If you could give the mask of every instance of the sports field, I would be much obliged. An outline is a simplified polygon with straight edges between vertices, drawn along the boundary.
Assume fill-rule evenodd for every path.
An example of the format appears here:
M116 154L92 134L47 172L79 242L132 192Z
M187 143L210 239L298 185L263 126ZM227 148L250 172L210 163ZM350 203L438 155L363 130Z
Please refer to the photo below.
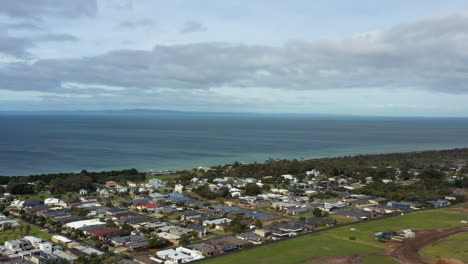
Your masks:
M378 242L374 239L374 234L383 231L397 231L403 229L423 230L440 229L446 229L467 225L460 222L463 220L468 220L468 216L462 212L445 209L422 211L375 221L365 222L350 226L340 227L332 230L316 233L277 243L267 245L249 250L245 250L221 257L206 260L202 263L213 264L227 264L250 263L254 262L259 264L264 263L274 263L285 264L302 263L312 259L324 256L339 255L349 255L385 252L386 248L382 243ZM354 236L355 240L349 238Z

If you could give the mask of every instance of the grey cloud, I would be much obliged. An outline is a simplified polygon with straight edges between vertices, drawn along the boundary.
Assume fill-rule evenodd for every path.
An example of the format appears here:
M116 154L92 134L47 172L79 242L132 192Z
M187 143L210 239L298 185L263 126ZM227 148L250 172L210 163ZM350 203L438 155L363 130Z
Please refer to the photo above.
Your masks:
M126 50L113 51L99 56L75 59L41 60L32 65L17 65L0 69L0 77L3 89L18 90L36 89L40 91L60 92L64 90L59 86L63 82L72 82L88 84L119 86L129 88L117 93L136 95L152 89L162 88L181 89L216 89L216 87L269 87L283 89L293 89L310 90L348 88L424 89L450 93L468 93L468 46L464 45L468 40L468 15L459 15L433 18L407 25L403 25L384 31L369 32L346 38L336 39L326 39L314 42L296 41L287 43L280 47L241 45L235 45L223 43L204 43L177 45L159 45L150 51Z
M132 29L144 27L149 27L154 26L155 22L150 19L140 19L142 20L128 21L124 21L120 22L118 26L119 28Z
M6 28L0 26L0 53L9 55L20 58L27 58L32 56L26 49L33 47L40 42L74 42L78 41L78 38L70 34L49 34L43 35L41 34L34 37L12 36ZM7 28L11 29L12 28L7 25Z
M4 28L0 27L0 53L2 53L14 56L21 57L25 57L27 54L26 49L29 47L33 46L33 42L27 38L11 36L8 31Z
M37 20L42 18L45 16L56 16L76 18L82 16L94 16L97 12L98 7L96 0L83 0L75 1L53 0L22 0L18 1L14 0L6 0L1 3L0 13L8 16L14 18L32 19Z
M199 22L197 21L190 20L185 22L181 30L180 29L180 33L185 34L191 33L204 31L206 30L204 26Z
M33 23L25 22L20 22L18 23L10 23L3 25L6 27L11 30L22 30L35 31L39 31L43 29L39 26Z
M49 42L75 42L79 40L77 37L70 34L47 34L49 35L45 35L39 38L38 41Z

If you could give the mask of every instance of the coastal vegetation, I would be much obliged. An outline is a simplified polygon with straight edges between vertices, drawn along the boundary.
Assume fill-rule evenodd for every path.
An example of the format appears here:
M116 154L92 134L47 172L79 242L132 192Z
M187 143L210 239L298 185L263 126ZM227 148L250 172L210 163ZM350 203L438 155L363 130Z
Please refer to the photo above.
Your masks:
M243 164L238 162L231 164L215 166L208 170L202 170L194 169L176 172L166 176L168 186L172 186L177 182L186 185L194 178L202 178L210 182L217 178L224 177L245 178L250 177L262 180L265 189L276 187L288 188L289 182L280 176L284 174L293 174L300 181L306 177L305 171L316 170L329 177L341 176L351 178L364 183L366 178L371 177L374 181L358 192L378 196L382 196L394 200L409 200L414 201L440 198L450 193L450 188L455 187L461 188L468 187L468 180L462 176L449 185L444 181L447 176L438 170L450 171L450 166L454 166L459 162L468 159L468 148L447 150L350 156L330 158L321 158L305 160L268 160L262 163ZM97 184L103 184L107 181L123 182L130 181L143 181L148 178L157 177L139 171L135 169L116 171L90 172L84 170L78 173L65 173L24 176L10 176L0 177L0 184L7 185L5 191L17 195L33 194L45 191L52 193L59 193L76 192L80 189L92 189ZM203 197L209 199L228 196L228 191L222 189L215 193L202 186L192 191ZM246 195L255 195L261 193L262 189L253 183L245 188ZM418 178L419 182L410 186L406 186L396 181L397 170L399 170L399 177L402 181L413 178ZM382 184L383 179L391 179L396 184ZM461 175L468 172L466 166L457 172ZM420 174L416 175L415 170L422 170Z

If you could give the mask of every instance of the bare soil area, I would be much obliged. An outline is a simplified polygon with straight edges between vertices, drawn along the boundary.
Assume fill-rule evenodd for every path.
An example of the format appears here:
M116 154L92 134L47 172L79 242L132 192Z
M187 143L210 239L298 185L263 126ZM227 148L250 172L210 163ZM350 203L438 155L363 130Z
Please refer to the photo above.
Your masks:
M463 264L463 262L453 259L444 258L433 260L435 259L423 259L418 253L421 249L442 239L461 232L468 232L468 227L461 227L447 230L434 230L417 232L416 238L406 239L401 242L388 242L384 245L389 249L386 253L378 254L356 255L328 256L312 259L304 263L307 264L317 263L320 264L362 264L362 257L372 255L388 256L393 258L403 264Z
M452 235L463 232L468 232L468 227L462 227L446 230L434 230L428 231L418 232L415 238L407 239L402 242L400 246L390 251L388 255L396 259L401 263L406 264L423 264L428 263L420 257L418 252L426 246L430 245L439 240Z

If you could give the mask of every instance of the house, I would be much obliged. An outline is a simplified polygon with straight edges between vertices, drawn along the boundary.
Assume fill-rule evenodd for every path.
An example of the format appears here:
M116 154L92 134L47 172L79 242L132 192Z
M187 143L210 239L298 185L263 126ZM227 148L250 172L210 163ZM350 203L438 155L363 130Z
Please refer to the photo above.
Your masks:
M193 244L183 247L196 250L202 253L203 256L208 256L206 257L218 255L219 253L220 252L216 249L201 243L199 244Z
M109 188L114 188L117 186L115 185L119 185L114 181L107 181L106 183L106 187Z
M187 228L193 230L197 231L199 237L203 237L207 235L207 228L205 226L196 224L190 224L192 225L188 225Z
M11 220L5 217L0 219L0 231L4 230L6 229L22 227L21 226L16 220Z
M231 219L225 218L218 218L220 219L208 220L203 221L203 225L206 226L210 226L214 225L219 226L220 224L229 223L231 222Z
M110 242L114 244L114 246L126 246L130 243L135 242L141 242L147 240L145 237L146 236L138 235L128 235L130 236L116 237L112 238Z
M165 188L166 186L164 181L156 178L153 178L148 181L149 188L150 187L152 187L158 189Z
M249 242L235 237L230 236L226 236L218 239L209 240L205 242L205 245L211 247L220 251L224 251L227 252L247 247L251 245L253 245Z
M109 197L109 193L107 189L101 189L98 191L100 196L103 197Z
M254 232L245 232L236 236L236 237L250 242L254 244L261 244L263 237L259 235Z
M295 223L287 223L285 224L280 224L273 227L273 229L279 230L285 232L286 232L290 235L288 236L292 236L296 235L304 230L303 226L299 224Z
M184 189L184 186L180 184L176 184L174 188L174 191L180 193L182 193Z
M15 201L11 202L10 206L11 208L15 208L19 209L24 207L25 206L25 202L20 200L13 200Z
M157 203L151 203L147 204L142 204L137 206L138 209L140 210L147 209L149 211L153 211L153 209L161 206L161 204Z
M161 233L157 233L157 236L165 239L169 241L175 245L178 245L179 241L181 237L177 235L172 234L165 232L159 232Z
M305 225L307 225L312 228L318 228L322 226L324 226L328 227L336 225L336 221L335 220L331 220L323 217L313 217L305 219L302 223Z
M260 215L251 217L256 220L260 220L263 224L266 224L273 223L273 222L281 220L283 217L278 215L268 214L264 214Z
M67 205L67 203L66 203L62 200L55 198L48 198L44 200L44 203L45 205L54 206L66 207Z
M51 241L58 244L66 245L73 242L73 241L63 236L59 235L55 235L51 237Z
M371 212L359 209L353 209L349 210L340 212L334 214L335 217L340 218L348 219L361 220L366 220L375 217L375 216L376 215Z
M168 195L164 195L160 193L156 192L152 192L154 193L149 194L150 197L157 200L159 199L163 199L169 197Z
M28 200L24 202L24 207L35 207L33 206L43 205L44 203L44 201L42 200Z
M346 207L346 206L343 202L339 201L335 202L325 202L323 206L324 210L327 211L332 211L342 209Z
M149 242L147 241L133 241L135 242L130 242L126 244L126 245L130 252L131 250L132 252L145 249L149 247Z
M255 229L254 232L256 234L263 238L265 238L271 235L271 231L266 229Z
M187 221L193 219L193 218L202 217L204 214L198 211L190 211L182 213L181 218L182 221Z
M79 195L82 196L84 196L88 194L88 190L86 189L80 189L79 191Z
M28 240L24 239L14 239L16 240L11 240L5 241L4 245L7 249L12 251L15 253L17 253L21 251L26 250L32 249L32 246Z
M202 259L204 258L204 256L202 252L198 250L192 248L181 246L182 247L177 247L175 250L181 253L189 255L193 258L192 259L188 261L192 261Z
M439 200L435 200L427 201L427 203L428 203L434 207L437 208L447 206L451 204L448 200L442 199L437 199Z
M176 264L181 263L185 263L189 262L193 260L191 256L180 252L173 249L166 249L168 250L163 250L159 251L156 253L157 257L163 261L165 263L172 263Z
M390 202L386 205L388 205L399 210L403 212L409 212L415 209L414 204L409 202Z

